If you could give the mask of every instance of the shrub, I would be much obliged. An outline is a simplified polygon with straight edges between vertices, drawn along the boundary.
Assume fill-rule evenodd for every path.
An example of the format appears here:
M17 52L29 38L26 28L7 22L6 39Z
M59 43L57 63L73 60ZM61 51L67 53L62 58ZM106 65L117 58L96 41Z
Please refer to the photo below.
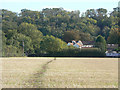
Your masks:
M52 52L48 54L44 54L44 55L42 53L42 56L47 56L58 57L88 57L86 56L90 57L94 57L105 56L105 53L101 52L102 51L98 48L84 48L80 49L76 48L67 48L69 49L64 49L61 51L56 52L52 53Z
M2 52L2 56L5 57L18 57L23 56L23 52L22 49L20 49L16 47L11 45L7 45L7 46L3 48Z
M101 49L101 52L105 52L106 50L106 42L104 38L105 37L103 37L100 35L99 35L96 40L95 47L96 45L96 47Z

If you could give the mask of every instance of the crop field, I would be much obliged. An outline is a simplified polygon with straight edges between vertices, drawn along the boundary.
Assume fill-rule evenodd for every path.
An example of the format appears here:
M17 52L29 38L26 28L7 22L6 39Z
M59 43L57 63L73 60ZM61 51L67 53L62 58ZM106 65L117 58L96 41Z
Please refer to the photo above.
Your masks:
M28 57L22 58L23 57L19 58L2 58L2 87L5 88L117 88L118 86L118 59L116 58L57 58L55 61L54 58L26 58Z

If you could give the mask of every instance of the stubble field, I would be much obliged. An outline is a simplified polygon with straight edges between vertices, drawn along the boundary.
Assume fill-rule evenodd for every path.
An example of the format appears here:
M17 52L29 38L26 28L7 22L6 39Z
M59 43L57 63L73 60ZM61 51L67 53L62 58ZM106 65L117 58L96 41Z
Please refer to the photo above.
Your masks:
M25 57L27 58L2 58L2 87L5 88L117 88L118 86L118 58L57 58L55 61L54 58L29 58Z

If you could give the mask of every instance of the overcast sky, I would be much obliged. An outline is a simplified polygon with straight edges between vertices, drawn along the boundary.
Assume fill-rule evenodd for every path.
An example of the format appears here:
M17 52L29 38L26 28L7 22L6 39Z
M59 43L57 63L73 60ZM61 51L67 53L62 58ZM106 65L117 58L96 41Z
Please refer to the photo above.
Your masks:
M86 11L88 9L93 9L104 8L108 10L108 11L112 11L113 9L114 8L118 6L118 4L119 0L0 0L0 9L5 9L10 10L14 12L20 12L21 9L25 9L36 10L40 11L44 8L54 8L61 7L65 9L66 10L72 11L73 10L80 10L81 13Z

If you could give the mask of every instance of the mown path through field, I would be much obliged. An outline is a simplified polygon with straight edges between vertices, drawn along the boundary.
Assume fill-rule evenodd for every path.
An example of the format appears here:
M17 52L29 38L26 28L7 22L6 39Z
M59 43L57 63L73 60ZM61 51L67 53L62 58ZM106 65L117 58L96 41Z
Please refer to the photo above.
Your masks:
M48 67L42 78L42 86L45 88L117 88L118 86L118 59L116 58L57 58L56 61L53 62L48 64Z
M42 82L41 81L41 78L44 72L46 71L47 65L49 63L54 59L52 58L31 58L25 57L27 58L21 57L17 57L13 58L2 58L2 88L29 88L38 87L42 85L38 83Z
M27 81L26 82L26 83L24 83L24 87L28 87L31 86L33 88L43 88L44 87L42 83L42 78L44 75L44 74L46 71L48 67L48 64L54 61L53 60L53 59L49 61L44 64L41 68L41 69L31 76L29 80ZM26 84L27 83L27 86Z
M117 88L118 86L118 59L116 58L57 58L55 61L54 58L4 58L3 61L2 67L3 67L2 71L3 71L2 77L3 81L3 88Z

